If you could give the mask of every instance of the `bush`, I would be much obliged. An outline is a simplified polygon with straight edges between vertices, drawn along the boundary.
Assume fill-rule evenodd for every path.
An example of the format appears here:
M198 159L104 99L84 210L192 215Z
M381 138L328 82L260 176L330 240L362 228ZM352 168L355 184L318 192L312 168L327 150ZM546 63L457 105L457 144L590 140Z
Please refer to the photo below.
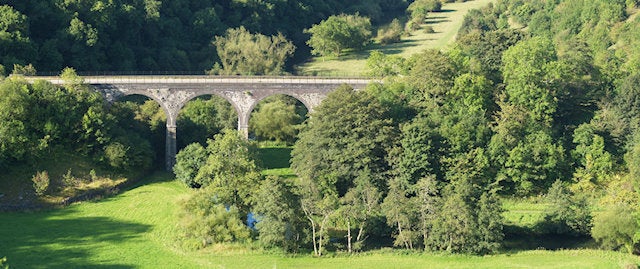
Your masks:
M544 221L537 226L541 232L552 234L583 235L589 235L591 228L591 213L586 199L574 196L562 182L556 181L549 190L545 200L549 205L545 210L545 214Z
M104 161L110 166L119 170L123 171L135 169L144 170L150 168L153 158L153 151L148 141L141 138L139 135L134 134L126 137L123 136L119 137L113 142L107 145L104 150Z
M432 26L428 25L429 26L425 26L424 31L424 32L428 34L435 33L435 31Z
M225 207L225 205L218 202L216 198L216 194L209 189L204 189L197 192L182 204L182 210L181 223L183 246L187 248L203 248L211 244L219 243L242 242L249 240L250 236L250 232L246 225L241 220L243 216L240 215L238 209L234 206Z
M38 172L32 177L33 185L35 191L38 196L42 196L47 190L49 186L50 182L49 176L47 171L41 171L43 172Z
M623 205L618 205L599 214L594 218L594 224L592 230L591 230L593 238L605 248L615 250L623 248L627 250L630 253L636 252L640 249L637 241L634 237L636 232L639 228L635 213L629 206Z
M382 44L388 44L398 42L400 41L403 34L404 33L402 23L397 19L395 19L387 26L379 29L377 35L377 40Z

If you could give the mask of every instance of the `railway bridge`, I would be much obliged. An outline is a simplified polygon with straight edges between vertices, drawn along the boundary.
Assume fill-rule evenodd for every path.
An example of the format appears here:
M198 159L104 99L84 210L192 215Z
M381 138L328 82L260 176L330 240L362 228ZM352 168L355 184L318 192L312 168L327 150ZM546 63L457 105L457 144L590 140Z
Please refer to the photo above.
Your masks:
M171 170L175 163L175 157L177 153L176 139L177 135L177 118L180 111L187 102L199 96L208 95L216 95L228 100L237 112L238 116L238 131L246 138L248 137L249 119L251 112L258 103L265 98L275 94L282 94L290 96L302 102L310 112L326 98L327 94L341 85L346 84L357 90L361 89L374 80L365 78L342 78L287 76L279 77L259 77L243 76L229 77L207 76L83 76L84 83L89 84L104 95L108 101L113 102L124 96L131 95L142 95L154 100L161 106L167 116L166 129L166 144L165 153L166 169ZM64 84L64 80L59 77L30 77L29 80L42 79L58 85Z

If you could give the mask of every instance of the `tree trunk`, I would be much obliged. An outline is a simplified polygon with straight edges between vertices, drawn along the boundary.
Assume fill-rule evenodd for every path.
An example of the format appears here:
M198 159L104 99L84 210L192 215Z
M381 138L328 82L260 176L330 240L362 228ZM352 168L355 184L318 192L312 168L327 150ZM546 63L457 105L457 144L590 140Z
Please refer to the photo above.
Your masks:
M348 248L348 252L351 253L352 253L352 238L351 233L350 220L348 217L347 222L347 230Z

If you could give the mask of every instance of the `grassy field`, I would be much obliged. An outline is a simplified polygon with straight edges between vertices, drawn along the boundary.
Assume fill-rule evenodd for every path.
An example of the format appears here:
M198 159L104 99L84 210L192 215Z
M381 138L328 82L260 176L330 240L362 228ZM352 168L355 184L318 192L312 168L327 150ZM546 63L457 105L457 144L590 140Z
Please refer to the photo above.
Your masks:
M199 251L187 252L177 248L176 223L178 202L188 195L189 191L165 173L151 177L134 188L114 197L95 202L86 202L61 209L43 212L25 213L3 213L0 217L0 257L5 255L11 268L417 268L580 268L621 268L629 264L637 264L640 260L632 255L598 250L523 251L483 257L472 256L416 253L388 250L380 250L353 256L338 254L332 257L314 258L309 254L289 256L235 246L217 246Z
M443 12L433 13L427 19L426 24L432 27L435 33L427 33L422 29L413 32L408 36L403 38L401 42L384 46L377 44L370 45L366 50L358 52L349 52L339 57L316 57L297 68L299 74L306 74L336 76L363 76L366 70L365 63L371 51L378 50L389 55L398 55L404 57L408 57L423 50L433 48L444 48L448 45L454 42L457 33L462 24L464 16L469 10L483 7L496 0L474 0L461 3L448 3L443 5Z

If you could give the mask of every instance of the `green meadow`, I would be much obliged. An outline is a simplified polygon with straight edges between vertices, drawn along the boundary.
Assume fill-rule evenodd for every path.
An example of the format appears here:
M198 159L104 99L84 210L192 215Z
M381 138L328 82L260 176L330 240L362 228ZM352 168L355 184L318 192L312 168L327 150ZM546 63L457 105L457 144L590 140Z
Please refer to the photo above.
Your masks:
M156 174L141 182L136 186L115 196L101 200L80 203L64 208L47 211L18 213L1 213L0 218L0 256L6 256L10 268L542 268L623 268L640 262L638 257L622 253L587 249L550 251L544 250L534 250L511 252L487 256L448 255L385 249L350 255L339 253L333 254L328 257L315 258L309 253L290 255L249 245L218 245L198 251L187 251L180 248L177 243L178 231L177 227L179 203L191 192L168 174Z

